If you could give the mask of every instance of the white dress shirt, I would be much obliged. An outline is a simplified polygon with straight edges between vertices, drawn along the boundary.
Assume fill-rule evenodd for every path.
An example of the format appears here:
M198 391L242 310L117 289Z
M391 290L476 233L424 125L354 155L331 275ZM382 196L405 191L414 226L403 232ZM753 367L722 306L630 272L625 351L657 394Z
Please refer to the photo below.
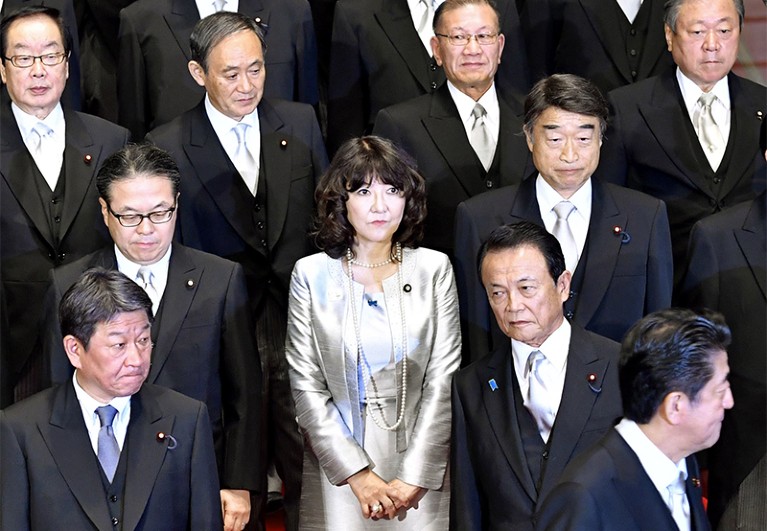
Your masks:
M476 101L462 92L449 81L446 82L451 96L455 104L466 132L467 139L471 139L471 132L475 119L472 113L476 104L480 104L486 109L485 124L494 150L497 145L500 127L500 109L497 94L494 83L480 99Z
M592 183L589 178L568 200L563 197L543 179L539 173L536 182L536 195L542 220L547 231L551 234L558 217L553 209L559 202L566 200L573 204L576 208L567 219L577 247L578 259L582 256L588 232L592 206Z
M561 403L562 393L564 388L565 378L571 335L571 326L567 320L563 318L562 324L538 347L534 347L519 341L511 339L513 361L517 379L525 406L528 406L529 383L525 375L525 369L530 353L537 350L543 353L547 360L555 369L549 373L555 378L546 381L547 388L551 390L551 403L555 416Z
M153 300L153 313L156 314L165 289L167 285L169 264L172 248L172 244L161 259L153 264L147 266L152 274L152 285L157 293L156 301L150 296ZM118 270L132 280L136 281L138 272L141 265L133 262L122 254L116 244L114 248Z
M113 432L121 451L122 451L130 419L130 396L113 398L108 404L100 402L87 393L79 384L77 378L78 372L76 369L73 378L73 383L75 391L92 446L94 453L98 456L98 437L101 425L96 409L101 406L110 405L117 409L117 414L114 418L112 424Z
M729 137L731 125L731 102L727 77L726 76L715 84L710 92L716 95L716 99L711 106L711 111L715 121L722 135L726 147ZM703 92L695 83L684 75L677 66L676 74L686 109L697 135L699 136L698 125L693 118L697 110L700 106L698 100Z
M195 0L200 17L200 19L204 18L216 12L215 4L214 0ZM233 12L237 12L238 8L239 0L227 0L222 10L222 11Z
M211 103L208 95L205 96L205 107L208 118L217 136L229 158L234 162L236 154L238 150L239 142L236 133L232 130L240 123L245 123L250 125L246 137L246 145L253 157L257 166L260 167L260 143L261 139L260 130L260 123L257 109L250 114L245 116L239 122L225 115L216 109Z
M66 126L63 111L59 102L50 113L42 120L25 112L12 102L11 109L16 120L22 138L29 152L35 157L37 142L37 134L32 131L40 121L52 130L45 142L45 158L49 160L50 165L59 169L53 182L47 180L52 191L56 187L57 181L63 161L64 151L66 144L66 138L65 134ZM40 169L40 163L37 168Z
M659 493L665 503L668 498L668 486L681 475L685 481L687 477L686 459L682 459L676 464L667 456L649 439L635 422L624 418L614 427L636 455L646 473ZM685 496L686 512L688 517L687 528L681 531L690 531L689 512L689 502Z

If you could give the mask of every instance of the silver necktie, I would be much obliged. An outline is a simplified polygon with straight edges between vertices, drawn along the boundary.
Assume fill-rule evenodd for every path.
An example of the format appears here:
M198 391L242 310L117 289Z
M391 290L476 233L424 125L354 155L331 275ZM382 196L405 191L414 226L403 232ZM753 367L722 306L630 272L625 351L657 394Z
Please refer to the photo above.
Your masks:
M667 486L668 494L667 504L677 525L680 530L690 530L690 525L689 504L687 500L685 484L681 471L679 476Z
M578 261L578 255L577 246L569 224L568 218L575 209L574 205L568 201L562 201L553 207L553 209L557 217L552 233L558 240L562 249L568 271L574 272Z
M43 123L39 121L32 130L31 135L34 145L33 158L38 168L52 192L57 184L61 170L61 166L63 159L60 155L58 158L53 151L52 138L53 130Z
M240 123L232 129L237 137L238 145L233 162L252 195L256 196L258 177L258 166L255 159L247 146L246 137L250 125L244 123Z
M720 164L724 153L725 143L721 131L714 118L712 112L711 107L717 97L712 93L703 93L698 100L697 115L696 124L700 143L712 168L716 171Z
M485 109L481 104L477 103L472 111L472 115L474 120L471 131L470 143L477 155L486 171L488 171L492 163L494 152L490 139L485 119L487 113Z
M153 313L156 313L159 306L159 301L160 297L158 292L153 283L154 275L148 266L141 266L138 271L136 279L138 284L140 285L151 299L153 308Z
M629 22L633 23L639 10L641 6L642 0L617 0L617 2L629 21Z
M98 459L110 483L112 482L119 461L120 451L119 446L114 434L112 424L117 412L116 408L110 405L98 407L95 411L99 418L101 427L98 434Z
M541 351L535 350L529 355L526 367L529 387L528 392L528 401L527 406L535 419L540 434L544 441L547 442L555 419L555 415L551 405L550 395L550 391L547 386L547 368L552 366Z

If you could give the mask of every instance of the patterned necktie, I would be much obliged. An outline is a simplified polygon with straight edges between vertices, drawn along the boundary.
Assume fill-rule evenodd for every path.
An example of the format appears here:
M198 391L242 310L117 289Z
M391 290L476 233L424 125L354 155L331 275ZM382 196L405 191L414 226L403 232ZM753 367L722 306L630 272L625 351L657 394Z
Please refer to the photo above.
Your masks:
M668 494L667 504L678 527L683 531L689 531L691 527L690 522L689 505L686 494L685 483L682 472L679 476L667 486Z
M535 419L540 434L544 441L547 442L555 419L555 415L551 405L550 396L550 392L547 386L547 377L551 364L540 350L536 350L531 352L528 358L526 368L529 387L528 392L528 400L527 407L530 411Z
M98 459L110 483L112 482L119 461L120 451L119 446L114 435L112 424L117 412L117 411L112 405L97 407L96 412L100 421L101 427L98 434Z
M567 271L574 272L578 261L578 256L577 247L568 219L576 207L568 201L562 201L553 207L553 209L557 217L552 233L558 240L565 258Z
M703 93L698 100L699 105L696 109L697 114L696 121L699 141L713 170L716 171L720 164L724 153L725 143L720 129L716 122L712 113L711 107L717 98L713 93Z
M251 152L247 147L246 136L248 131L249 125L244 123L240 123L232 129L236 135L238 143L233 162L235 166L252 195L256 195L258 180L258 166Z
M472 115L474 120L471 130L470 143L477 155L486 171L488 171L492 163L494 154L494 150L491 144L485 118L487 114L486 110L481 104L477 103L472 111Z

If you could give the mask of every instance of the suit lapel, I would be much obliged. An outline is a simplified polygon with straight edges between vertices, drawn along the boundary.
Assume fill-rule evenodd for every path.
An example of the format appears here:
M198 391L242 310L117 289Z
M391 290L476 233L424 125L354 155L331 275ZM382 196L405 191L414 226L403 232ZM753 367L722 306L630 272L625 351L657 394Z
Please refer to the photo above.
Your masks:
M461 184L469 196L474 196L485 191L485 181L479 161L467 138L465 129L448 89L447 82L432 95L430 112L429 116L423 119L424 126L456 178Z
M181 328L191 306L198 288L204 270L202 266L198 267L194 264L183 246L174 243L170 259L167 284L163 296L162 307L162 323L152 355L152 363L148 380L151 384L156 381L172 351Z
M727 168L726 177L722 182L721 196L725 197L746 175L754 160L754 146L758 146L763 117L765 112L765 101L751 101L743 91L741 80L731 73L728 78L731 102L731 128L727 146L732 149ZM764 154L760 153L759 158Z
M389 0L379 12L373 14L385 34L423 90L427 93L431 91L430 80L428 73L430 57L424 48L418 34L414 29L412 17L407 7L405 0Z
M708 530L710 527L702 501L703 493L701 485L699 469L694 455L690 455L686 460L688 475L686 481L686 492L690 508L691 529L694 531L701 531Z
M267 101L262 100L258 108L261 133L261 159L263 166L262 175L266 180L267 227L268 235L267 239L270 249L279 241L288 211L288 201L290 193L292 170L292 157L294 150L292 143L292 128L284 123L275 110Z
M767 207L765 203L767 199L763 192L755 201L745 220L742 228L734 231L735 238L762 294L763 298L767 299L767 289L765 285L765 257L767 253L765 241L765 211Z
M551 432L549 457L543 475L540 492L541 499L551 490L569 461L591 414L599 393L592 391L591 386L600 390L608 367L608 361L600 358L586 332L578 326L573 326L568 356L564 387L560 406ZM596 381L589 386L589 378L592 374L596 376Z
M681 95L675 77L675 70L671 70L658 77L654 86L651 102L637 105L639 112L645 121L648 127L669 159L679 170L678 178L687 180L694 186L710 197L714 197L706 180L706 176L696 156L696 151L702 151L697 139L690 134L689 129L690 117L680 101ZM707 167L707 172L711 174L711 169Z
M506 186L518 183L522 180L532 168L530 161L530 153L525 142L518 141L518 137L522 134L522 122L513 108L499 95L500 119L499 139L496 151L500 158L500 172L499 176L500 186Z
M163 16L177 44L188 61L191 60L191 51L189 45L190 36L195 25L200 19L199 12L196 7L196 4L187 0L173 0L171 12Z
M84 512L93 523L95 528L102 529L111 521L102 485L98 461L94 453L72 382L68 381L56 389L49 424L39 426L41 434L52 455L63 478Z
M265 36L268 35L269 29L270 10L264 5L264 0L240 0L238 11L254 18L257 23L260 24L264 32Z
M228 172L236 174L236 178L240 178L237 172L215 133L205 113L204 102L201 102L189 115L188 127L190 132L190 140L182 146L203 187L207 190L225 218L244 241L254 248L258 248L259 244L255 233L249 225L251 218L251 211L243 211L241 204L236 199L237 190L233 189L230 179L222 178L222 174Z
M2 131L0 138L2 149L0 153L0 171L12 193L26 214L32 221L36 229L46 241L50 247L54 247L55 244L35 182L35 177L34 173L35 163L22 139L15 119L9 104L2 107Z
M544 224L540 212L540 207L537 201L536 190L536 185L537 173L529 176L520 183L516 197L511 206L509 214L509 219L504 221L507 223L512 223L520 221L529 221L537 224L543 228Z
M592 178L592 209L587 235L587 243L588 255L583 266L585 267L582 285L589 289L582 289L576 302L575 322L585 328L599 307L602 300L606 294L616 266L618 257L623 243L621 237L616 236L613 230L616 226L626 229L627 215L621 212L607 189L602 183Z
M529 497L535 502L538 496L527 463L522 445L522 435L519 428L518 415L516 408L513 387L512 353L510 344L507 340L507 347L495 351L483 372L481 376L482 401L491 427L504 456ZM491 385L493 379L497 387L494 391Z
M585 14L594 28L594 33L602 42L603 48L627 83L632 82L630 65L624 51L625 47L620 34L620 25L615 22L615 15L616 5L612 2L607 3L602 0L580 0Z
M66 185L61 224L61 238L63 239L81 207L89 189L95 186L96 171L101 159L102 146L94 142L85 125L77 114L65 111L66 131L66 143L64 159Z
M175 416L164 415L160 406L153 397L143 388L131 398L131 416L126 438L126 444L128 455L125 489L124 521L123 530L132 531L137 527L144 512L160 469L165 458L169 443L157 441L157 433L162 432L170 435L173 431Z

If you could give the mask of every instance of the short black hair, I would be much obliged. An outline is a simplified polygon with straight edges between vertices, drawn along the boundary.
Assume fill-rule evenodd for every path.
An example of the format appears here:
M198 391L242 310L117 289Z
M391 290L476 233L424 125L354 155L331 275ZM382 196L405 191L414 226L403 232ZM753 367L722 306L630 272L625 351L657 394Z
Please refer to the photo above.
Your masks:
M263 29L255 19L246 15L236 12L220 11L204 18L197 22L190 36L190 44L191 58L201 66L204 71L208 71L208 58L213 48L226 38L240 31L252 31L260 41L264 58L266 57L267 48Z
M171 183L174 199L178 194L180 182L180 171L175 161L167 151L148 143L129 144L106 158L97 175L96 186L100 197L109 203L111 199L111 186L117 182L134 178L140 175L165 178Z
M535 247L543 256L546 262L548 271L555 285L566 268L564 256L558 240L539 225L528 221L523 221L512 224L498 226L483 243L477 256L477 270L481 280L483 262L488 253L499 252L525 246Z
M68 55L72 48L72 36L58 9L41 5L34 5L22 7L5 15L0 23L0 41L2 44L2 55L1 59L4 64L8 53L8 32L11 25L15 22L26 18L30 18L38 16L46 16L52 19L58 27L61 35L64 52Z
M721 314L706 310L698 312L682 308L671 308L654 312L644 317L632 326L623 340L619 370L620 389L625 417L640 424L646 424L651 420L667 395L672 392L683 392L694 403L700 391L712 377L714 372L712 357L716 352L725 351L731 340L730 330Z
M148 295L141 287L118 270L113 270L97 267L85 271L63 296L59 306L59 320L63 336L71 335L78 339L86 350L98 324L110 322L120 314L144 310L150 323L153 321L152 302Z

